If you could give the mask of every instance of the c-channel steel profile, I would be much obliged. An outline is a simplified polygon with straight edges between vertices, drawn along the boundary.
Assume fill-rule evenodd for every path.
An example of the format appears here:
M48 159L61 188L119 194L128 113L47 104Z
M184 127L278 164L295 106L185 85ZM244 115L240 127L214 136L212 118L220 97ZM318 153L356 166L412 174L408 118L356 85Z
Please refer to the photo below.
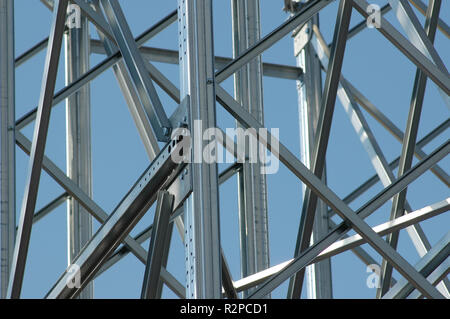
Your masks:
M154 62L160 62L170 64L179 64L179 52L175 50L144 46L139 49L142 56L148 60ZM263 65L263 75L268 77L295 80L302 74L302 70L297 67L289 65L269 63L265 62ZM220 56L215 56L215 68L218 70L224 67L233 60L232 58ZM92 53L105 54L104 48L98 40L92 39L91 43Z
M433 270L437 268L441 263L447 259L450 253L450 231L424 256L419 261L416 265L415 268L427 277L431 274ZM408 281L403 278L401 278L383 297L383 299L400 298L405 298L415 289Z
M47 172L62 188L66 190L68 194L74 198L92 215L101 223L102 223L108 218L108 214L102 210L103 209L99 206L82 190L60 169L51 161L44 155L43 162L43 170ZM21 132L17 132L16 138L17 144L23 151L29 155L31 148L31 143ZM138 253L134 252L139 259Z
M254 210L252 192L251 188L253 184L251 183L249 173L250 168L248 163L243 163L243 169L238 172L238 185L237 189L238 195L238 214L240 253L240 271L241 277L245 277L252 273L255 273L254 266L254 249L251 245L254 241L254 223L247 224L247 218L251 218L254 214ZM233 42L233 58L239 55L240 52L247 47L246 8L248 1L243 1L231 0L231 7L232 30ZM246 65L234 74L234 93L235 99L243 104L248 105L249 100L248 87L248 65ZM235 125L239 126L238 121ZM243 297L247 296L244 293Z
M21 291L31 232L32 227L32 223L36 202L46 141L47 136L53 97L63 36L68 0L55 0L55 6L49 40L49 44L45 62L44 72L37 115L37 119L34 132L24 195L22 205L18 230L12 263L7 295L11 298L19 298Z
M438 126L438 130L434 130L437 132L441 132L440 131ZM369 257L371 256L366 256L366 259ZM427 137L423 138L426 139L427 139ZM360 252L363 253L365 252ZM360 256L363 257L365 256ZM221 141L220 143L222 143ZM444 124L445 124L445 123L444 122ZM442 125L441 124L441 126L442 126ZM445 128L445 125L444 126ZM442 131L442 128L441 129ZM431 134L431 133L430 132L430 134ZM436 132L436 134L437 134L437 133ZM358 250L359 252L359 249ZM365 255L366 255L366 254L365 253Z
M96 277L108 269L120 260L130 252L130 248L126 246L122 246L112 254L104 264L101 269L96 275ZM225 182L240 170L242 169L242 165L239 163L235 163L223 171L219 176L219 186ZM133 238L137 243L141 244L149 238L150 238L153 229L153 225L151 225L145 229ZM178 209L171 217L170 222L172 223L176 218L182 214L182 209Z
M177 285L173 285L177 282L175 280L173 284L172 283L170 280L170 276L171 277L169 273L163 269L161 269L161 273L162 277L166 283L167 285L168 283L169 288L174 289L178 288L175 286ZM134 248L136 248L139 246L133 245ZM140 248L139 253L144 250L142 249L141 250ZM140 258L141 253L140 255L136 255ZM130 241L125 240L126 243ZM177 290L174 291L178 294ZM134 249L133 252L134 253L135 253Z
M137 93L132 83L130 76L122 59L120 59L117 64L113 65L113 71L118 82L120 88L125 99L142 141L149 157L151 162L160 150L157 139L152 129L151 124L149 121L149 114L145 112L145 110L140 101ZM107 55L110 56L115 52L115 48L113 42L106 38L104 34L97 30L100 40L103 44L104 49ZM99 0L92 1L92 4L97 12L101 12Z
M83 11L83 15L89 20L93 23L92 24L106 36L111 40L113 41L115 40L113 34L112 34L110 26L101 14L96 11L84 0L72 0L74 4L75 4Z
M406 171L411 168L412 164L423 104L427 79L425 74L419 69L417 69L415 79L413 91L410 104L410 108L403 141L397 176L401 176ZM426 16L425 29L425 35L432 45L436 36L437 25L441 4L441 0L430 0ZM377 290L377 297L379 298L389 290L390 286L390 280L393 270L392 266L383 259L380 274L380 282L381 286ZM394 197L390 218L392 220L404 214L406 202L407 187ZM387 242L396 250L399 237L399 232L394 232L387 236Z
M384 187L392 183L395 179L394 175L390 169L384 156L359 107L351 95L343 76L341 76L341 83L338 93L341 103L346 111L355 130L359 136L362 143L368 153ZM420 225L414 225L407 229L413 243L420 255L424 255L431 247L431 246ZM317 54L325 68L328 63L327 58L329 51L327 47L322 47L322 53L319 46L324 44L323 37L318 29L314 28L315 34L313 38L313 43ZM412 210L407 202L405 207L408 211Z
M450 197L445 200L428 206L397 218L394 220L373 227L373 230L381 236L386 235L404 228L409 227L422 221L446 212L450 210ZM365 243L364 239L359 235L353 235L336 242L322 252L320 254L315 260L320 260L328 256L332 256Z
M347 96L353 96L354 99L359 102L364 109L371 115L399 141L403 143L404 133L378 109L357 89L347 80L341 74L341 82L346 88ZM325 57L320 56L323 54L329 55L329 50L319 30L316 25L313 25L314 36L311 37L322 62ZM448 186L450 186L450 178L443 169L437 165L430 170L440 179L440 180ZM414 148L417 159L421 159L427 156L422 150L417 146ZM321 45L316 45L317 41Z
M296 258L275 275L256 292L250 297L255 298L259 298L274 289L301 269L307 265L313 260L325 249L341 237L352 228L343 222L329 232L330 233L317 243L309 247L306 251ZM450 151L450 142L448 141L444 144L402 176L402 177L379 193L357 211L357 214L363 218L369 215L402 189L420 176L432 166L447 155Z
M404 30L408 38L428 59L429 57L439 69L448 74L446 67L441 58L435 49L430 38L427 35L419 20L418 19L407 0L388 0L398 21ZM436 8L439 16L439 6L435 7L436 3L432 3L427 10L426 20L430 20L432 12L436 12ZM433 24L437 24L437 20Z
M216 73L216 82L220 83L233 74L243 66L269 48L275 43L296 28L304 24L322 9L335 0L312 0L307 3L297 14L288 20L248 49Z
M389 132L400 142L402 143L404 138L404 133L390 120L378 109L357 89L351 84L348 80L344 79L347 85L349 91L360 105L376 120ZM430 169L435 175L439 179L450 188L450 178L446 172L438 165ZM418 142L415 148L415 156L420 160L427 156ZM450 120L447 120L447 127Z
M243 169L238 174L238 194L239 202L238 209L241 262L241 277L245 277L269 267L270 263L269 259L267 203L267 193L266 176L260 173L262 166L258 163L247 163L242 163ZM260 39L260 23L259 0L233 0L231 5L233 34L233 57L237 56ZM234 74L234 85L236 99L246 106L248 110L259 122L264 123L262 68L262 57L258 56ZM237 121L237 128L241 127ZM245 291L243 297L249 292Z
M421 14L425 16L426 14L427 9L427 5L420 0L409 0L411 3ZM441 32L448 38L450 38L450 28L443 20L439 18L438 23L438 27Z
M48 38L41 41L21 55L16 59L16 66L18 66L30 58L37 52L43 49L48 41ZM364 21L352 28L349 32L349 38L350 38L359 33L363 27L367 25L365 19ZM416 8L418 8L421 13L425 15L425 12L427 8L425 4L419 0L410 0ZM446 23L439 18L438 27L448 38L450 33L448 25L444 24ZM391 9L390 5L388 4L383 6L381 10L382 15ZM98 45L97 40L92 40L92 46L95 52L99 53L95 49ZM87 17L94 22L91 14ZM225 64L231 62L227 59L228 61L221 62ZM74 0L78 3L83 1L81 0ZM171 15L172 16L177 11L173 11ZM266 69L270 65L266 63ZM82 10L86 7L82 6ZM152 47L148 49L153 49Z
M44 156L44 168L58 183L75 197L80 203L86 207L90 213L102 223L103 223L106 218L107 214L102 211L90 198L84 195L82 191L79 191L75 185L69 186L72 182L68 180L64 173L60 170L46 158ZM224 288L229 298L236 298L236 294L231 283L231 277L227 267L225 257L222 255ZM124 241L126 247L130 249L144 264L146 259L144 255L145 250L138 245L128 236ZM165 269L161 269L161 276L164 281L176 294L180 296L178 287L173 279L171 279L171 275ZM20 147L24 149L25 152L29 152L29 145L27 149L26 139L19 131L18 133L17 142ZM242 164L236 164L231 167L239 170ZM221 183L228 177L224 176L220 178L219 182ZM229 143L234 145L234 142ZM236 145L233 149L236 150Z
M430 58L441 71L448 75L448 72L442 60L421 25L410 5L406 0L388 0L390 4L394 9L396 16L408 38L426 57ZM450 108L450 99L448 91L444 92L438 86L438 90L447 107ZM426 16L428 20L431 13L436 7L434 3L430 3L428 8Z
M277 287L286 280L302 268L309 264L313 260L325 249L352 228L343 222L333 229L330 233L317 243L309 247L306 251L289 263L286 266L270 279L250 297L253 298L260 298ZM356 212L364 218L368 216L372 212L410 183L422 174L434 164L446 156L450 150L450 143L447 142L401 177L401 178L381 192Z
M171 126L160 100L156 90L148 73L143 59L138 50L138 48L121 8L117 0L101 0L101 3L118 46L122 54L125 63L144 107L149 115L149 120L152 126L154 132L159 141L167 142L169 138Z
M314 150L312 154L311 167L312 171L320 180L324 171L326 154L337 93L346 45L348 31L352 10L352 1L346 0L341 0L339 5L337 17L330 63L329 63L321 105L318 125L316 130ZM294 257L298 255L309 246L310 242L317 205L318 198L315 193L311 192L311 189L307 189L304 196L301 216ZM288 298L293 299L300 298L303 284L304 272L303 270L298 273L290 280L288 292Z
M136 39L136 42L140 45L149 40L156 33L158 33L177 20L177 12L178 11L174 10L149 29ZM32 47L22 54L15 59L15 66L17 67L24 63L42 50L46 47L48 42L48 38L46 38L37 43ZM95 19L102 20L101 25L108 25L105 19L99 19L100 15L95 13L90 7L85 5L83 0L74 0L76 4L80 6L81 10L84 11L88 19L95 25L99 24ZM91 39L91 48L95 46L92 43L99 43ZM109 26L108 28L102 28L103 31L109 30ZM115 53L119 52L118 49ZM114 40L112 37L110 40ZM48 8L51 10L53 8Z
M53 106L61 102L81 88L84 85L89 82L108 69L116 63L121 60L122 56L119 50L115 52L115 53L98 64L71 84L65 87L56 93L53 98ZM145 31L135 39L138 46L142 46L146 41L153 37L169 25L176 20L176 14L172 13L167 16ZM20 129L32 122L35 118L37 113L37 107L20 118L16 122L16 129Z
M88 195L92 198L92 163L91 140L91 112L90 85L86 85L66 100L66 165L67 175ZM68 85L89 70L90 60L90 43L89 22L82 14L79 18L79 25L69 26L65 34L65 84ZM67 247L68 265L70 265L73 258L79 253L81 249L88 241L92 235L92 218L74 198L68 198L67 205L67 233L68 243ZM92 299L94 295L94 288L92 282L80 293L80 299ZM72 6L68 10L73 10Z
M64 189L73 197L95 218L102 224L108 219L108 214L105 212L70 179L66 175L63 171L59 169L56 165L45 156L44 155L43 164L43 169ZM147 253L145 249L133 240L130 236L126 236L123 241L125 245L142 263L146 264ZM161 277L171 290L172 289L179 297L184 297L184 288L180 290L180 286L173 276L164 269L161 269ZM16 136L17 144L25 153L29 154L31 147L31 142L18 131ZM149 200L153 202L154 198Z
M432 284L436 285L443 280L445 280L450 271L450 257L447 257L444 262L441 263L427 278L427 280L431 282ZM415 290L406 298L411 299L418 299L422 297L422 294L416 290ZM450 294L449 296L448 290L445 295L446 299L450 299Z
M373 176L368 179L358 187L346 196L343 200L346 204L349 204L378 182L379 178L378 174L374 174ZM415 146L421 148L425 146L444 131L450 126L450 120L447 120L439 125L417 143ZM400 156L390 162L389 165L390 169L393 170L398 166ZM328 210L328 214L334 214L333 210ZM424 158L420 158L421 160Z
M425 56L431 59L438 68L448 75L449 75L445 65L421 25L420 22L409 4L407 0L388 0L391 5L394 9L396 16L408 38ZM439 93L447 106L450 110L450 97L448 92L443 92L442 89L438 88ZM434 4L429 4L428 11L426 15L428 20L432 9L433 11Z
M0 298L6 298L10 271L14 248L16 217L16 205L15 154L15 82L14 59L14 0L0 0L0 113L0 119L1 123L0 134L0 166L1 164L0 173L0 193L1 202L0 213L1 234L0 279Z
M176 148L177 141L171 141L164 148L138 180L129 192L118 205L114 211L104 223L77 257L72 264L79 266L81 277L80 279L81 287L72 289L68 288L66 283L74 276L67 271L61 276L53 287L46 296L46 298L73 298L77 296L85 285L92 279L101 266L119 245L149 208L157 191L166 185L170 182L167 178L175 169L179 164L173 163L171 155ZM176 175L171 175L173 179Z
M208 164L204 161L195 164L195 158L190 167L192 173L193 191L191 195L185 202L184 223L185 227L186 283L187 298L221 298L222 294L221 273L222 264L220 242L218 180L217 163ZM216 105L215 86L213 33L212 16L212 0L178 0L179 33L180 71L180 100L190 95L189 125L192 129L195 120L201 120L203 127L216 127L216 118L215 109ZM192 156L196 156L198 149L203 149L207 142L201 139L202 132L198 132L200 137L194 136L192 140Z
M178 64L178 51L166 49L145 46L141 46L139 50L142 56L151 61L172 64ZM263 72L264 76L286 79L296 80L301 75L302 70L294 66L270 63L263 63ZM41 41L15 59L15 66L18 67L47 47L48 38L41 40ZM101 41L95 39L91 39L91 53L102 54L106 53ZM220 69L224 67L233 60L231 58L220 56L215 56L215 65L216 69ZM118 52L114 51L114 56ZM140 41L136 41L139 45Z
M311 168L312 153L320 109L322 94L322 82L321 65L317 58L311 43L311 26L319 23L319 13L295 34L294 42L299 40L304 43L302 51L295 50L297 65L306 71L299 78L297 82L299 123L300 131L300 160L309 168ZM332 299L332 285L331 260L329 259L308 266L305 271L307 277L306 284L307 298L316 299ZM316 241L329 231L330 227L330 217L327 213L328 208L321 200L317 206L316 212L314 217L313 228L311 238L311 244ZM306 186L302 183L302 198L305 196ZM321 179L326 183L326 167Z
M431 285L408 263L394 250L375 234L371 228L366 224L344 203L325 185L300 162L284 145L280 143L279 150L275 155L298 177L319 195L331 208L336 210L339 214L343 214L344 219L349 218L351 221L356 223L357 230L361 235L370 237L369 241L379 253L391 260L396 266L400 273L415 283L416 287L426 295L438 298L442 296L437 292L436 288ZM261 124L250 115L224 90L219 85L216 88L219 101L229 113L248 127L260 128ZM447 142L438 149L437 154L433 153L434 157L440 158L448 153L450 146L450 142ZM362 218L374 211L367 208L376 209L380 199L369 204L363 211ZM262 141L266 145L271 148L273 144L268 140L277 140L270 134L266 137L254 132ZM258 291L264 288L264 294L260 293L256 294L261 297L270 292L266 287L261 287ZM328 236L317 245L313 245L315 247L326 244L330 237ZM398 182L392 184L387 189L392 191L392 185L398 185ZM418 167L426 167L426 165L419 165ZM416 176L413 173L407 177ZM417 173L418 169L413 171ZM405 180L405 177L399 180Z
M391 42L395 46L409 59L421 69L432 81L448 95L450 94L450 78L448 74L440 69L398 31L385 19L381 17L380 27L376 29ZM353 0L353 7L364 17L368 19L369 15L366 11L368 4L365 0Z
M120 52L116 52L115 54L107 58L98 64L72 84L62 89L56 93L53 99L53 106L59 103L78 90L84 85L95 78L120 60L121 56ZM139 47L146 41L158 33L177 18L173 12L135 39ZM17 129L20 129L32 122L36 115L37 108L24 115L16 121L16 125ZM278 67L278 65L264 64L266 72L264 73L268 76L276 76L272 75L266 74L271 67ZM225 59L222 63L232 63L231 59ZM295 75L298 76L299 69Z
M449 210L450 208L450 198L448 199L423 208L410 214L407 216L403 216L392 222L388 222L374 227L374 231L381 235L385 235L394 230L401 229L413 224L435 216ZM236 281L235 284L237 291L241 291L262 283L277 273L290 263L292 262L292 260L288 260L258 273ZM346 250L358 247L365 242L360 235L355 235L336 242L319 254L312 262L313 263L346 251ZM368 263L373 265L374 262ZM435 276L443 276L438 274ZM397 282L393 281L393 285Z
M406 54L408 58L412 59L414 63L420 62L423 57L420 59L421 53L416 50L414 46L404 43L404 39L389 23L388 30L389 31L395 30L393 39L386 30L380 30L383 34L399 48L402 52ZM367 17L368 15L364 10L367 6L367 2L364 7L364 0L354 0L359 3L355 3L355 7L363 16ZM277 30L282 29L288 24L293 22L289 20L272 33L278 34ZM407 50L408 48L412 49L412 54ZM270 38L270 34L263 39L265 40L266 38ZM333 0L326 0L322 2L333 1ZM383 19L383 22L387 22L387 21ZM401 41L397 41L398 38ZM405 45L407 49L405 51ZM234 62L229 63L233 64ZM424 65L427 66L427 63Z

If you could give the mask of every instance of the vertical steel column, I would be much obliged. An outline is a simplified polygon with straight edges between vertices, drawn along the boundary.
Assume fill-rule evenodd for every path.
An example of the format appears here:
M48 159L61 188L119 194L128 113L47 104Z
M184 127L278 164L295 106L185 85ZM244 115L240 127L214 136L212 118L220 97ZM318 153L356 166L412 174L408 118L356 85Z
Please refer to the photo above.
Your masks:
M296 33L294 37L294 46L304 46L302 50L297 47L295 49L297 64L304 71L297 82L298 94L299 121L300 133L300 157L302 162L309 168L311 168L312 155L320 108L322 89L322 82L320 62L315 55L315 52L310 40L312 33L312 24L318 25L319 21L318 15ZM306 275L307 297L311 299L328 299L332 298L331 263L330 258L326 260L310 265L306 269ZM323 201L319 200L317 206L314 221L311 243L312 245L328 233L329 229L328 214L328 209L326 205ZM302 183L302 198L305 198L306 190L306 185ZM326 167L323 174L322 180L326 181Z
M251 163L245 162L242 170L238 172L239 212L241 255L241 276L246 277L269 267L269 255L266 180L265 175L261 174L261 163ZM233 51L234 57L238 56L245 50L260 40L260 19L259 0L232 0ZM235 74L235 98L243 105L247 105L250 113L262 124L264 123L262 83L262 66L261 55L250 62ZM243 127L237 123L237 127ZM246 291L243 296L250 292Z
M74 182L81 189L92 198L92 175L91 152L91 128L90 105L90 85L86 84L66 100L66 134L67 174ZM89 26L87 18L81 14L80 8L76 5L68 5L69 27L65 37L65 44L66 56L65 60L66 78L66 85L70 84L89 70L90 42ZM68 251L68 264L71 265L74 259L92 236L92 216L73 198L69 198L67 202ZM81 299L93 299L93 284L91 281L80 295Z
M346 44L348 30L352 9L352 1L346 0L341 0L339 4L338 12L333 40L333 46L330 63L328 67L324 90L319 113L313 149L311 156L311 169L316 176L322 179L325 167L325 160L337 92ZM318 206L318 197L308 187L305 192L295 252L296 257L310 245L316 216L316 209ZM288 293L288 298L300 298L301 294L304 273L303 269L293 277L290 281Z
M217 163L207 163L203 160L202 151L208 142L202 140L203 131L207 128L216 127L214 56L212 10L212 0L178 0L180 77L180 100L190 97L190 108L189 113L192 142L191 164L188 169L192 169L193 187L193 194L186 200L184 216L185 220L186 286L186 298L222 298L219 212L218 177Z
M1 179L0 183L1 195L0 219L1 227L0 231L1 235L1 257L0 298L6 298L10 268L14 249L15 231L15 125L15 100L14 96L15 88L14 41L14 0L0 0L0 113L0 138L1 166L0 171Z

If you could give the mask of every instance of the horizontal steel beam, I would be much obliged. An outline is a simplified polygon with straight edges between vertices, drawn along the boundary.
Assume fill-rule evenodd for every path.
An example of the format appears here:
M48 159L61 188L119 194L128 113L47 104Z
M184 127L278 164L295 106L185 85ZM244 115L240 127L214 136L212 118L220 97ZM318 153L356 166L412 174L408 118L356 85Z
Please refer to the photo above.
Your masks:
M393 232L410 226L448 211L450 208L450 198L442 201L425 207L377 226L373 227L374 231L381 236L384 236ZM325 259L345 251L366 243L366 242L361 236L357 234L336 242L319 254L315 261Z
M395 220L373 227L374 231L381 236L388 234L393 231L405 228L415 223L431 218L449 210L450 210L450 197L448 199L413 212L405 216L400 217ZM262 271L234 282L234 286L238 292L254 287L262 283L280 271L294 260L292 259ZM319 261L336 255L359 246L367 242L359 235L355 235L334 243L317 256L311 263L315 263Z
M139 51L143 57L150 61L171 64L178 64L179 62L178 51L174 50L159 48L145 46L141 46ZM301 68L295 66L270 63L263 63L263 76L293 80L297 80L302 73L303 72ZM48 38L45 38L23 53L15 59L15 66L18 67L46 48L48 42ZM106 54L105 49L101 41L94 39L92 39L90 43L91 47L91 53L96 54ZM217 56L215 58L215 66L217 70L222 68L232 61L232 58ZM117 62L121 60L121 55L117 58Z
M145 46L144 46L139 49L142 56L150 61L171 64L179 64L179 51ZM271 77L295 80L302 74L302 69L298 67L294 66L269 63L263 63L263 75ZM92 39L91 42L91 52L98 54L105 54L105 51L99 40ZM216 69L220 69L224 67L233 60L232 58L217 56L215 58L215 65Z

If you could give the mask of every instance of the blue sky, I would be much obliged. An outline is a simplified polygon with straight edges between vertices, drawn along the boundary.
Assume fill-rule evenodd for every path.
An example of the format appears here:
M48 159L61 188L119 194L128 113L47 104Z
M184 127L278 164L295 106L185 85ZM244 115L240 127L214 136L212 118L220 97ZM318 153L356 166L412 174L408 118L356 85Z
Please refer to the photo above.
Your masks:
M148 165L149 161L112 71L109 70L91 82L93 178L93 199L109 214ZM401 130L405 129L416 67L378 32L373 29L363 32L348 42L342 73L397 125ZM40 298L44 296L67 266L66 207L62 205L33 227L22 297ZM291 258L294 250L302 202L300 181L281 164L280 171L268 177L270 256L272 266ZM327 173L329 187L342 198L375 173L367 155L338 100L336 106L328 150ZM295 154L299 155L299 135L296 82L264 77L265 127L280 129L280 140ZM131 255L125 258L95 281L95 296L99 298L139 298L144 269L144 265ZM16 55L21 54L34 44L47 36L50 28L51 12L37 0L15 0L16 34ZM376 290L366 287L366 267L350 251L332 258L333 292L336 298L373 298ZM239 248L236 179L231 179L220 187L221 234L223 248L235 280L239 279ZM16 70L16 118L20 117L38 104L45 52L41 53ZM122 0L121 4L135 37L177 7L176 1ZM450 191L429 171L412 184L408 191L408 199L413 209L418 209L448 197ZM231 2L226 0L214 0L215 54L222 56L232 56ZM65 169L65 104L61 103L52 110L46 153L60 168ZM419 139L448 117L449 113L438 93L435 85L428 81L419 133ZM282 11L283 1L261 0L262 35L266 34L287 19L287 14ZM401 144L365 112L366 118L389 162L401 153ZM268 62L295 65L292 37L287 36L263 54L263 61ZM180 281L184 283L184 251L178 233L174 232L168 268ZM448 231L449 213L421 223L432 245ZM64 191L46 174L42 173L37 209L43 206ZM173 25L148 42L148 46L177 49L177 24ZM338 1L327 7L320 15L321 30L328 42L332 39ZM20 211L28 158L21 150L17 149L17 211ZM400 237L399 252L412 263L418 262L419 258L406 234L403 230ZM435 45L447 67L450 59L450 41L438 31ZM389 201L366 220L371 226L379 224L389 219L391 205ZM235 123L232 117L218 105L217 110L217 121L220 128L234 127ZM154 63L168 78L178 85L179 77L177 66ZM379 183L350 206L355 210L383 188ZM154 213L152 208L131 233L136 234L152 222ZM168 115L175 109L176 104L158 88L161 99ZM64 55L62 51L56 91L64 87ZM423 149L429 153L449 137L447 132ZM450 2L442 1L441 20L450 21ZM273 297L280 298L286 296L286 283L274 291ZM397 29L401 29L394 16L390 13L385 16ZM91 66L95 65L105 57L92 54ZM351 26L361 21L359 13L353 12ZM367 245L363 245L377 261L382 258ZM234 81L230 78L222 84L231 92ZM448 157L439 164L448 171L450 162ZM33 124L22 131L31 139ZM167 297L175 296L166 288L163 293ZM383 5L385 1L371 0L367 2ZM97 37L95 30L91 28L92 37ZM419 19L424 22L423 16L418 14ZM95 230L100 225L95 221ZM148 241L142 245L147 249ZM227 166L222 164L219 170Z

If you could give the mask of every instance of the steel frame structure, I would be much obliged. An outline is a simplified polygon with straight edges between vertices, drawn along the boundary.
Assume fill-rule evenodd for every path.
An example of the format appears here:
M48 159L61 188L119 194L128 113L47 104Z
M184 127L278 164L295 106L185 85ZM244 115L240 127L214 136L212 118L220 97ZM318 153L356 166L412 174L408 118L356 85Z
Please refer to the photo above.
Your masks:
M20 298L33 224L63 203L67 202L68 268L48 292L46 298L94 298L93 281L130 252L145 265L141 298L161 298L164 284L180 298L263 298L284 282L289 281L287 298L301 298L305 280L308 298L332 298L331 256L350 250L366 265L378 264L361 245L367 243L382 256L380 285L376 298L449 298L449 232L433 247L418 222L446 213L450 208L450 197L414 211L407 200L408 185L430 170L448 188L450 177L439 163L450 151L449 139L427 155L424 146L445 133L450 124L448 118L421 140L417 140L427 82L437 86L445 105L450 106L450 76L433 43L438 31L450 38L450 28L439 16L442 0L389 0L382 8L378 31L417 67L406 128L403 132L347 79L342 72L347 41L365 28L369 3L364 0L331 0L283 1L290 18L262 38L259 0L232 0L233 58L219 57L214 54L213 0L178 0L176 9L135 39L118 0L41 0L53 13L50 35L16 58L14 54L14 0L0 0L1 218L1 298ZM112 67L151 164L109 215L92 198L92 173L90 101L89 82ZM195 152L208 144L201 137L206 128L215 127L217 103L235 118L237 127L256 129L248 130L302 182L302 207L299 211L299 228L293 258L274 266L270 265L267 182L259 164L240 162L236 149L228 149L236 158L236 163L220 174L216 163L195 162ZM334 110L338 98L377 173L342 200L327 186L326 161ZM264 125L263 75L297 81L301 152L298 158L273 135L260 133ZM241 279L233 280L220 242L219 185L236 175L238 184L240 257ZM42 50L47 51L38 106L19 119L15 117L14 70ZM52 107L66 100L67 144L67 167L65 172L49 159L44 153ZM363 113L362 108L403 144L401 154L395 161L388 162ZM179 232L185 248L186 281L181 284L166 268L174 225ZM297 66L262 62L262 53L288 34L293 36ZM16 224L15 191L15 144L30 156L24 195ZM40 210L35 209L42 169L65 190ZM173 23L178 23L179 51L146 47L145 43ZM333 41L327 44L320 31L319 12L333 2L339 2ZM185 138L173 132L193 128L199 119L204 129L192 137L190 161L175 163L170 156L179 150ZM396 251L400 229L405 229L421 259L413 266ZM364 220L389 200L393 202L390 220L372 228ZM154 66L153 61L179 65L180 83L179 88ZM155 202L156 210L152 225L134 237L130 236L132 229ZM348 205L380 181L384 188L356 211ZM55 93L56 75L63 46L65 51L66 87ZM157 93L157 85L179 105L169 117ZM383 15L392 9L403 30L401 34ZM35 122L32 142L20 132L22 128ZM350 17L356 10L365 20L350 29ZM234 93L226 92L221 83L234 75ZM91 68L90 53L105 54L104 60ZM425 26L421 25L412 6L425 16ZM102 223L100 229L93 234L92 218ZM89 28L98 32L99 40L90 38ZM219 141L225 147L230 147L231 137ZM344 220L337 225L330 217L338 215ZM403 278L392 278L394 267ZM141 244L150 238L148 251ZM68 285L78 279L81 285ZM356 235L346 235L352 229ZM419 160L414 166L414 156Z

